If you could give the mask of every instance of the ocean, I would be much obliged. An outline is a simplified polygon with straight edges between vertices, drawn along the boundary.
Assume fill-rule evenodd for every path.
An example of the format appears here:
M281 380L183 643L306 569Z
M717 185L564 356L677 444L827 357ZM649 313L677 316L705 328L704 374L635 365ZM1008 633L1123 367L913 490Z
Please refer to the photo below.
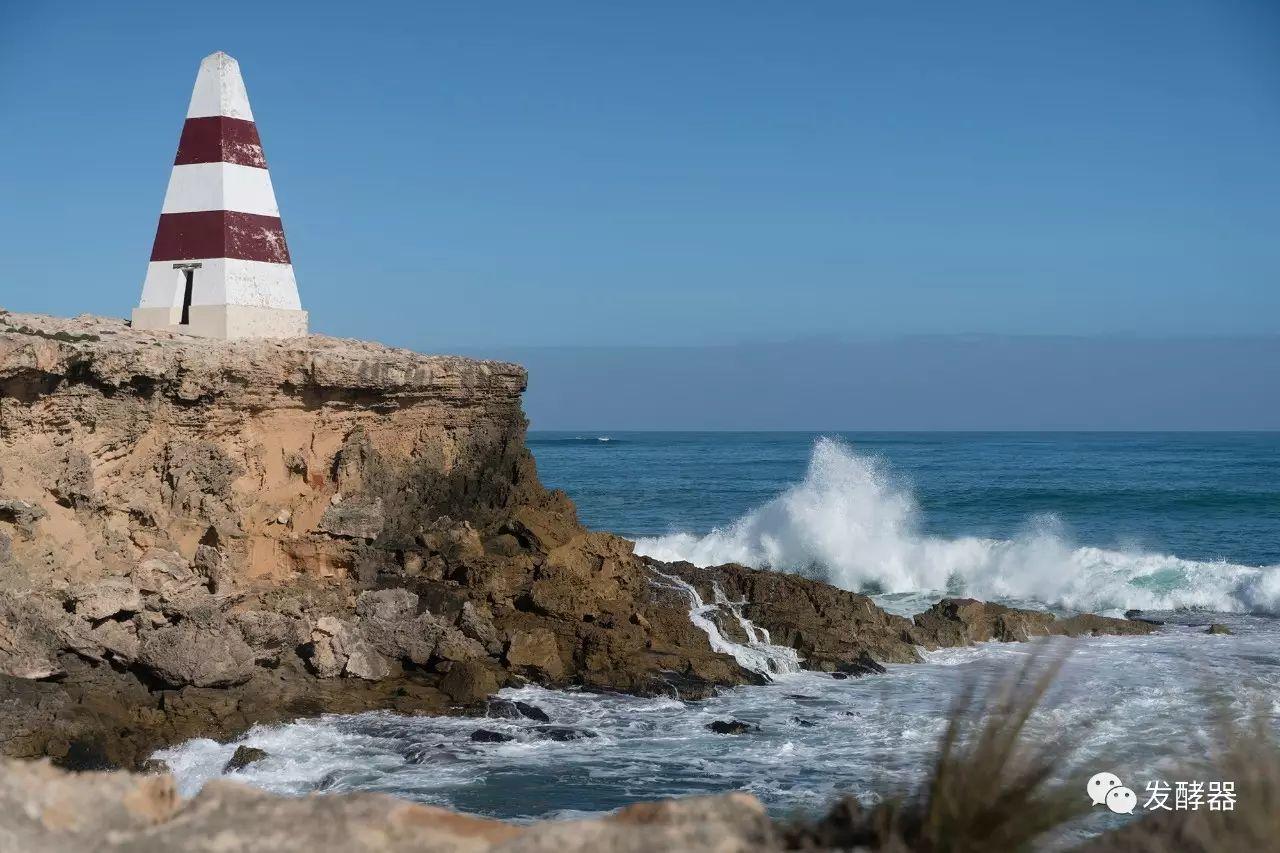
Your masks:
M918 612L943 595L966 595L1032 607L1120 614L1131 607L1154 612L1171 623L1151 637L1074 640L1051 706L1032 723L1046 736L1074 724L1088 725L1082 758L1089 772L1114 771L1141 796L1147 783L1192 779L1188 759L1208 752L1222 711L1239 719L1280 707L1280 433L1113 434L999 433L532 433L529 440L544 483L570 493L585 525L634 538L640 553L708 565L730 561L805 574L875 596L880 605L903 614ZM810 672L781 676L772 685L734 689L703 704L530 688L503 692L542 706L558 723L590 729L597 737L562 744L535 738L516 720L486 720L517 738L501 745L469 742L475 719L402 717L381 713L329 717L251 730L241 742L264 748L272 756L236 777L278 792L375 790L475 813L519 820L598 813L638 800L741 789L758 795L774 814L816 813L841 792L871 800L915 783L931 759L954 697L971 684L1027 659L1030 645L994 643L926 654L924 664L890 666L884 676L839 681ZM217 774L236 746L201 739L157 753L173 767L186 794ZM760 735L727 738L707 732L706 722L730 717L761 724ZM1072 833L1094 833L1124 818L1096 809ZM1206 635L1209 622L1226 623L1234 635Z

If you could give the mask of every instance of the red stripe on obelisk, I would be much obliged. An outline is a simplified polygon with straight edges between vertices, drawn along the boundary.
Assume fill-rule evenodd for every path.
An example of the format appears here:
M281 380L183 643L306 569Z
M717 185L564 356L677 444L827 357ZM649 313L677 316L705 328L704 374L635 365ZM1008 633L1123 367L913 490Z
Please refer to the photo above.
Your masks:
M223 162L266 169L267 165L255 122L222 116L189 118L185 121L174 165L180 165Z
M182 213L161 214L151 258L152 261L178 261L200 259L227 258L287 264L291 262L280 218L234 211L201 211Z

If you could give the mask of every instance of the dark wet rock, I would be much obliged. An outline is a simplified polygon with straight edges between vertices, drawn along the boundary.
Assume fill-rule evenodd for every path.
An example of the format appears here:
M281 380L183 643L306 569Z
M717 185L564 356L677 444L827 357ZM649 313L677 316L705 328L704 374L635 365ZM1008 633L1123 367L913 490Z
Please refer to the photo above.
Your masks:
M718 584L728 600L745 602L741 606L742 616L769 632L771 642L796 649L807 669L832 672L842 663L851 663L865 657L888 662L915 662L920 659L914 644L906 635L912 625L910 619L885 612L866 596L793 574L753 569L734 564L703 569L688 563L661 564L661 571L675 574L698 589L704 601L714 601L713 585Z
M860 677L877 674L882 674L886 672L886 667L876 661L865 653L854 660L838 663L835 673L847 676Z
M345 774L342 770L334 770L326 774L317 784L315 789L318 793L332 790L341 782Z
M914 617L914 624L908 634L915 643L926 648L957 647L994 640L1004 642L1026 641L1035 637L1057 635L1070 637L1101 634L1138 635L1150 633L1154 627L1144 622L1085 614L1059 619L1053 613L1012 608L1003 605L971 599L948 598L939 602L926 611Z
M760 726L736 720L722 721L717 720L707 725L706 728L715 733L719 734L734 735L759 732Z
M803 728L811 728L817 725L813 720L811 720L799 717L792 717L791 721L795 724Z
M550 718L548 714L540 708L532 704L521 701L515 701L514 705L520 715L526 718L542 722L550 722Z
M522 701L513 701L498 697L493 697L486 703L486 716L497 718L514 719L524 718L542 722L550 722L550 716L539 707Z
M1213 635L1233 635L1235 632L1225 624L1217 623L1213 623L1206 629L1205 633Z
M171 768L164 760L155 758L149 758L141 763L139 767L139 772L150 774L168 774L172 772Z
M268 753L261 749L240 744L223 768L223 774L234 772L261 761L268 757Z
M851 676L847 673L837 671L830 673L831 678L838 680L846 680Z
M485 743L496 743L513 741L515 738L511 735L487 729L479 729L471 733L470 740L474 742Z
M488 699L485 709L485 715L492 718L511 719L518 719L523 716L513 701L496 697Z
M592 730L557 726L540 726L532 729L542 738L560 742L595 738L599 736Z

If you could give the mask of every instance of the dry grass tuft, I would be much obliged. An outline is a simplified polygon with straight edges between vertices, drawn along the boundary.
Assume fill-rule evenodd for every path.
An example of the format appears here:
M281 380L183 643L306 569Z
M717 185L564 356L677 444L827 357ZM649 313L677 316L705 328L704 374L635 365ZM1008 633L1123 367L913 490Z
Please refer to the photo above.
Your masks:
M1081 795L1084 785L1059 783L1082 738L1083 726L1042 740L1028 737L1027 724L1048 693L1066 657L1061 649L1043 645L1020 668L983 690L976 683L963 692L950 712L937 759L926 780L917 790L866 810L853 798L843 799L823 821L811 826L792 826L786 833L790 849L845 849L859 847L888 851L924 851L928 853L981 853L1029 850L1037 839L1088 811L1089 801Z

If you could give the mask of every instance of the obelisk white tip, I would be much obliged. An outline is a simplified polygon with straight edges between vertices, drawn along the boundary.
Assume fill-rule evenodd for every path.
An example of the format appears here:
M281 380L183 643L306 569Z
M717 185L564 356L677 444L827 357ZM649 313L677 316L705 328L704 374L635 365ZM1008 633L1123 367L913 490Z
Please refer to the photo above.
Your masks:
M200 66L187 113L188 118L223 116L251 121L253 117L244 83L236 60L221 50L204 58Z

